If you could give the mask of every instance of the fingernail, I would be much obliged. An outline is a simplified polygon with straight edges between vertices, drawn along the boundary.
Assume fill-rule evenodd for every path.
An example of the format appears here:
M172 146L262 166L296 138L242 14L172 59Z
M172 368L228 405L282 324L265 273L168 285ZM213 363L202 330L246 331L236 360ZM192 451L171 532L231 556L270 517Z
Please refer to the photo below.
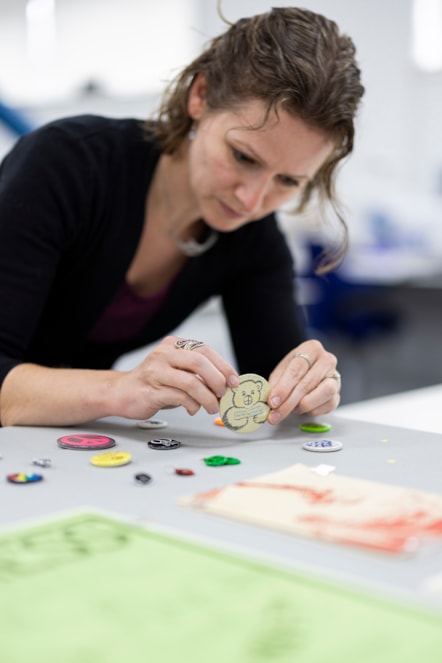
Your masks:
M271 399L270 404L272 408L276 408L280 405L281 401L280 397L276 396Z
M227 381L229 386L232 387L237 387L239 383L239 379L238 376L234 375L230 375Z
M268 418L268 422L271 424L277 424L281 419L281 414L277 412L272 412L269 416Z

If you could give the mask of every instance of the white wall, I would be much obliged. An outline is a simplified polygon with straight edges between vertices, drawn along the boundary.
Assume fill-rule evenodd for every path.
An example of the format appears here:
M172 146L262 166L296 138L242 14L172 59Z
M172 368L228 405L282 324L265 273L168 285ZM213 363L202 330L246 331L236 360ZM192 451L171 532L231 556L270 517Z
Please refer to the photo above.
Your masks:
M128 114L147 115L154 107L158 93L166 78L196 53L204 42L225 27L216 12L216 0L55 0L56 40L48 44L49 57L43 53L39 61L29 57L24 17L25 0L0 0L0 98L19 104L38 123L55 116L87 111L123 115ZM355 153L341 174L340 191L350 210L349 220L355 236L367 226L367 216L378 209L387 210L393 225L429 226L436 235L436 244L442 244L441 202L442 194L442 73L426 74L417 70L411 62L411 0L303 0L302 6L325 14L336 21L355 41L367 91L359 119ZM226 18L233 21L241 16L268 10L273 5L286 6L293 3L281 0L275 3L264 0L223 0L222 8ZM78 95L78 89L91 78L104 87L104 94L86 97ZM14 140L0 124L0 156Z
M173 68L179 67L194 56L197 51L194 35L199 19L198 0L170 0L159 2L152 0L0 0L0 90L14 102L27 105L44 103L66 97L89 80L97 81L109 92L122 96L160 89Z
M343 31L351 36L356 45L366 91L359 123L356 150L351 169L347 169L346 176L350 189L362 187L375 197L380 188L402 186L404 190L433 191L438 184L442 167L442 130L440 118L442 114L442 73L427 75L416 70L411 60L411 0L302 0L301 6L322 13L336 21ZM227 19L234 21L242 15L267 11L272 5L289 6L295 3L282 0L274 3L263 0L223 0L223 12ZM211 3L205 2L204 28L213 35L223 26L210 7Z

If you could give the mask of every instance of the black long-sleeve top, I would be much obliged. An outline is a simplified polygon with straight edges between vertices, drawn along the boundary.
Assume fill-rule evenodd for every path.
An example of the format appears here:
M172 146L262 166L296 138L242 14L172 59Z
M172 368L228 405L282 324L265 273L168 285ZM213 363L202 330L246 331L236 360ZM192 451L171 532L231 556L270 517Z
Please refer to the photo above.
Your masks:
M87 336L124 279L137 247L143 227L146 195L160 154L154 142L147 139L140 121L132 119L112 119L95 116L79 116L55 121L21 138L0 166L0 386L10 369L21 362L31 362L47 366L109 368L120 355L161 338L174 329L201 304L213 296L221 295L239 371L267 376L282 357L304 339L295 299L292 258L274 214L229 233L221 233L217 242L206 254L189 259L173 284L161 309L139 334L127 342L94 344L87 341Z

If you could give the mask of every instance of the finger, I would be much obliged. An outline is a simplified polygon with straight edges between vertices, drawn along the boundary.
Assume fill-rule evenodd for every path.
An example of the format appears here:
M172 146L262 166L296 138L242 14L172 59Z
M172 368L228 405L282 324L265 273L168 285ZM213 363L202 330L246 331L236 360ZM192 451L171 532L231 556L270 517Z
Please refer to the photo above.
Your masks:
M294 411L294 413L299 414L307 414L313 416L326 414L336 409L339 404L340 400L340 394L336 392L333 397L319 405L312 406L307 402L301 402L298 406Z
M219 409L219 398L208 383L198 374L185 371L177 371L172 380L173 386L187 394L210 414L216 414Z
M340 400L340 393L336 392L330 397L326 394L321 394L318 389L309 394L298 403L296 407L292 408L290 402L289 398L282 407L271 411L268 418L268 422L273 425L280 423L291 413L300 414L308 414L312 416L327 414L338 407Z
M125 383L129 386L127 391L132 394L135 390L137 403L144 402L146 406L152 406L157 410L163 407L174 407L182 405L189 411L194 412L202 406L212 415L219 411L219 401L217 397L200 376L193 371L177 368L169 363L162 352L156 352L154 357L150 354L140 366L135 369L132 374L128 374ZM132 405L126 393L125 399L127 407L132 410Z
M321 372L321 361L318 365L313 367L304 376L292 389L285 400L280 403L276 408L271 405L275 398L270 398L269 402L273 409L268 418L269 423L274 424L279 423L291 412L302 414L323 414L336 408L340 400L340 393L341 379L339 373L335 370L325 375Z
M192 350L186 350L185 347L180 347L183 340L178 337L168 337L170 343L172 343L174 348L182 350L187 353L191 351L196 355L201 354L209 359L227 379L232 375L233 373L237 379L238 375L234 367L209 345L198 341L199 344Z
M191 409L193 409L193 402L197 403L198 407L202 407L210 414L217 414L219 407L219 400L200 375L191 371L173 366L164 362L153 365L149 365L149 371L146 373L145 388L147 402L154 400L155 402L162 401L164 406L169 405L185 405L182 394L184 394L191 399ZM163 403L166 396L170 397L171 393L176 398L169 403Z
M239 381L238 375L234 368L210 346L204 344L191 351L175 347L175 342L173 347L177 350L174 354L171 362L175 367L189 372L198 375L205 384L211 389L218 399L222 397L226 391L227 385L236 387Z
M137 390L135 397L128 404L124 416L128 418L139 419L145 419L156 415L159 410L179 407L183 407L190 416L196 414L199 410L201 405L187 393L173 387L161 386L157 386L154 388L150 387L146 389Z
M294 411L298 414L309 414L313 415L326 413L337 407L340 401L341 376L336 370L333 373L324 377L316 389L304 397L298 404Z
M311 393L321 382L324 376L334 372L336 364L335 356L328 354L315 361L310 368L308 363L301 357L295 355L288 358L284 370L279 372L279 376L276 383L274 373L269 380L272 386L268 401L269 405L274 409L280 409L285 403L285 410L290 407L295 408L298 404L306 395Z
M195 389L202 384L216 399L220 399L226 391L226 380L224 375L214 366L210 360L202 356L189 358L183 357L174 358L173 369L177 372L173 376L174 383L180 388L190 388ZM195 383L195 377L199 381L199 385ZM203 393L200 388L199 393Z
M311 371L303 376L299 381L293 381L290 367L278 384L278 393L282 396L271 396L268 402L272 410L268 418L269 423L273 424L282 421L289 413L296 411L299 407L301 402L315 390L318 384L319 380ZM323 401L319 401L315 404L319 404Z
M164 407L172 407L182 405L193 412L195 408L204 407L209 414L215 414L219 409L219 398L226 392L226 378L224 372L229 376L233 375L234 368L210 347L192 340L185 340L177 346L178 337L168 336L158 344L135 370L134 374L141 386L147 403L160 401ZM174 397L170 403L164 401L174 392L164 391L170 388L188 395L191 400L190 404L185 404L181 397Z
M269 379L273 385L279 380L289 364L292 363L298 368L299 373L303 375L322 357L327 354L328 354L320 342L316 340L311 340L303 343L298 346L289 353L284 358L273 371Z

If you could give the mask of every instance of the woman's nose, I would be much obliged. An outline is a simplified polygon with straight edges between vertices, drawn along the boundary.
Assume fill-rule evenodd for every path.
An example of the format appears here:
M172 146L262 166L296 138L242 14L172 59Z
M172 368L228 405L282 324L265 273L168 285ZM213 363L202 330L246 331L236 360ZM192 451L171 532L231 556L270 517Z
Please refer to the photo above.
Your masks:
M267 183L264 178L250 178L249 180L241 182L235 189L235 194L246 212L250 213L261 208L266 193Z

